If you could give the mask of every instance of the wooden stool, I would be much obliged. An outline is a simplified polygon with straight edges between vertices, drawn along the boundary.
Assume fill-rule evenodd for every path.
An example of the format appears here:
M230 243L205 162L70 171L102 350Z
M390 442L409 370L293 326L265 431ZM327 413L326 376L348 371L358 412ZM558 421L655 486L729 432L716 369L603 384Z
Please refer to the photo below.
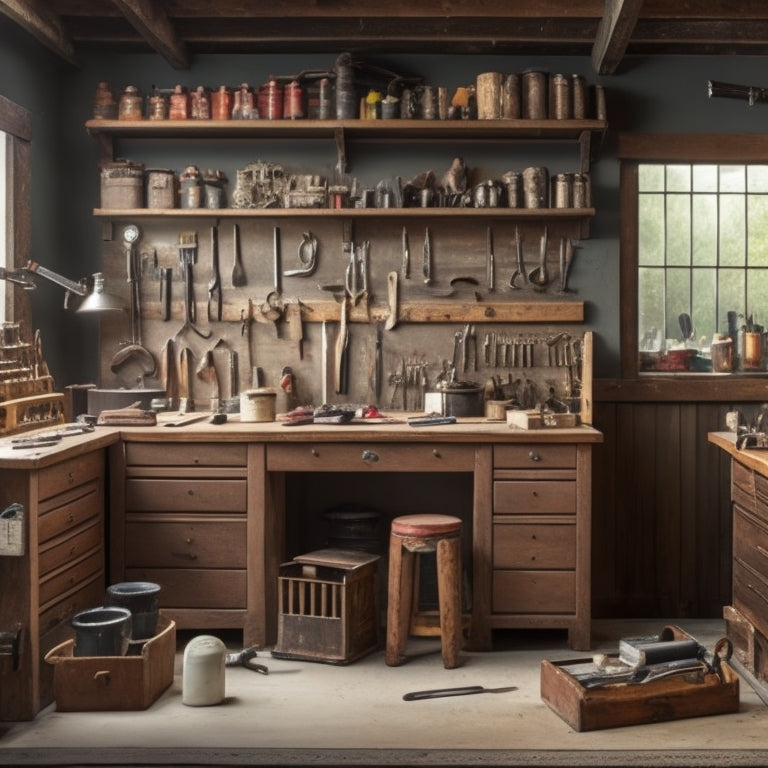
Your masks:
M395 518L391 525L389 561L387 632L385 661L388 666L398 666L405 660L404 652L410 626L416 554L436 551L438 597L443 665L449 669L458 666L462 640L461 586L461 556L460 537L462 522L460 518L437 514L414 514Z

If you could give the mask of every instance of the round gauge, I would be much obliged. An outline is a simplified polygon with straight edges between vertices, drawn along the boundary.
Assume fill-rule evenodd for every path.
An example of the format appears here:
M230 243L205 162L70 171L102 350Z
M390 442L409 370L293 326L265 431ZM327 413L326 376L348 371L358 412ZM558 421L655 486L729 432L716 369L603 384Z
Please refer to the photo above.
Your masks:
M140 234L138 226L134 224L130 224L125 227L123 235L125 242L130 243L135 243L139 238Z

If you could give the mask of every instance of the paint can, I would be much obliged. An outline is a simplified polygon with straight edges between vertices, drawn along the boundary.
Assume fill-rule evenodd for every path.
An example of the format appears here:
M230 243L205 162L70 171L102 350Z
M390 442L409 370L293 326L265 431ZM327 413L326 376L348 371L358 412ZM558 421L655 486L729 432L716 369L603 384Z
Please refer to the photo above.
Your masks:
M272 388L261 388L242 391L240 395L240 422L270 422L275 421L276 409L276 390Z

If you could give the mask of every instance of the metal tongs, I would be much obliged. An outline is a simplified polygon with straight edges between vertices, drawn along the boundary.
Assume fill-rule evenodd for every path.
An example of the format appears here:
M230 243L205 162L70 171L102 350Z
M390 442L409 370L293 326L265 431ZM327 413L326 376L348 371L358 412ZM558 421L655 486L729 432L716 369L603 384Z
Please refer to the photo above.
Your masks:
M258 663L253 663L253 659L257 658L257 651L255 647L250 647L238 652L233 652L225 654L225 666L241 666L261 674L268 675L269 671L265 665Z
M84 422L74 422L76 423L66 424L57 429L47 431L33 435L11 438L11 444L13 449L25 449L50 446L56 444L64 437L79 434L94 432L94 426Z

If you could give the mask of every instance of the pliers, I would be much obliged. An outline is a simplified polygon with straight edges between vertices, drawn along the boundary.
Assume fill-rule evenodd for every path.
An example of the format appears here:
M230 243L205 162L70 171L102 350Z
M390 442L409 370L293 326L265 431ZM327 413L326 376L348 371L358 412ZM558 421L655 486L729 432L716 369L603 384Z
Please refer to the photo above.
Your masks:
M225 666L241 666L264 675L270 674L266 666L259 663L251 663L257 657L257 651L255 647L250 647L238 652L227 653L225 656Z

